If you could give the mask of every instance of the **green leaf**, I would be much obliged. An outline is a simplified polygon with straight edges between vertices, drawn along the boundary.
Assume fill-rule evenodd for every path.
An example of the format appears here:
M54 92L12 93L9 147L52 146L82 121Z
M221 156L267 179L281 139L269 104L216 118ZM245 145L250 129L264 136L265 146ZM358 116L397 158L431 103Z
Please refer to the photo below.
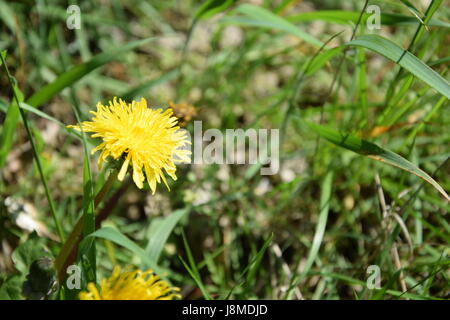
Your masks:
M391 60L410 72L416 77L423 81L443 95L450 99L450 84L436 72L419 59L409 52L401 48L391 41L378 35L364 35L355 40L349 42L345 45L352 46L360 46L369 49L382 55Z
M0 286L0 300L21 300L24 298L21 293L21 291L22 285L25 279L25 275L13 275L8 278L2 282L0 281L1 285Z
M437 190L450 202L450 198L443 188L431 177L425 172L401 156L389 150L381 148L377 145L348 134L345 134L323 126L308 122L305 122L307 126L322 137L339 146L357 153L371 158L388 164L416 175L430 184Z
M12 254L11 257L16 269L22 274L26 275L32 263L40 257L47 256L45 247L43 243L43 239L38 236L35 231L29 235L27 240L16 248Z
M47 85L30 97L26 102L33 107L38 107L47 102L53 97L64 89L82 78L87 74L99 67L118 58L121 54L134 49L155 39L156 38L147 38L142 40L131 42L116 49L111 50L97 55L90 60L86 62L76 66L65 72L58 77L51 83Z
M150 234L147 246L145 251L147 252L150 259L156 263L158 262L160 256L164 246L172 231L176 225L180 220L189 210L188 208L184 208L174 212L170 215L160 220L156 220L152 224L150 228Z
M86 251L87 249L88 240L93 237L106 239L111 241L129 250L135 254L140 257L140 258L144 264L152 269L161 276L163 273L163 269L157 267L156 262L149 257L145 250L140 247L119 231L111 227L105 227L98 230L84 238L80 245L80 251Z
M286 32L298 37L306 42L318 47L320 47L324 44L319 40L305 32L301 31L298 27L285 19L261 7L247 4L244 4L239 6L236 10L248 18L238 17L233 17L225 18L221 21L235 23L242 25L255 26L277 30Z
M33 262L30 267L26 280L23 284L22 289L22 294L29 300L40 300L48 298L54 291L55 287L56 279L56 273L54 268L53 259L47 256L43 256Z

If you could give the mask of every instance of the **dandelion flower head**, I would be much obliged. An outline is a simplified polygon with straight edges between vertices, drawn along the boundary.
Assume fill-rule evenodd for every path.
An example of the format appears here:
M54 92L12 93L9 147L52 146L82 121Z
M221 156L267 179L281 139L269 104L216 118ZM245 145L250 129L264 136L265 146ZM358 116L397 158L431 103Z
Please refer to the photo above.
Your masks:
M107 106L97 103L97 111L90 111L94 116L91 121L84 121L80 125L68 126L79 131L92 132L92 137L100 137L103 142L93 149L92 153L101 150L98 162L99 167L111 157L116 160L123 160L118 176L119 181L123 181L130 165L133 179L138 188L142 188L146 177L153 194L156 190L156 185L162 180L168 188L165 174L176 180L176 168L175 163L190 161L190 151L182 148L190 143L185 133L177 125L178 118L172 116L173 112L170 108L166 110L147 108L147 101L143 98L139 101L126 102L120 99L114 98Z

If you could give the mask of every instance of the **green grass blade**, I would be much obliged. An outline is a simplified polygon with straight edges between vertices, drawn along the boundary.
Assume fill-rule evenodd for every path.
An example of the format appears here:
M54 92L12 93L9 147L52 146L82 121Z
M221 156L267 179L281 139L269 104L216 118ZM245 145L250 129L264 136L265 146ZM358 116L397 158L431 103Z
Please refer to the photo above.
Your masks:
M193 279L198 286L200 290L204 296L206 300L213 300L211 296L209 294L206 288L200 278L198 274L194 272L180 255L179 258L183 265L185 267L189 274Z
M174 70L167 73L156 79L153 79L143 83L129 90L123 94L121 95L123 100L125 101L129 101L139 97L139 96L147 93L149 89L171 80L178 76L179 72L179 70Z
M46 196L55 225L57 232L61 242L64 242L65 236L56 212L56 208L48 186L47 179L44 173L43 167L41 162L40 155L37 148L32 131L29 124L25 113L19 106L23 97L19 97L20 93L17 88L15 80L10 73L5 60L6 53L1 51L0 56L1 64L3 67L8 78L10 84L13 90L13 99L15 102L16 108L19 112L21 117L30 142L33 155L41 180L43 184Z
M358 20L360 12L354 11L332 10L325 10L321 11L318 11L302 13L290 16L285 19L293 23L314 21L319 20L332 23L348 25L355 24ZM399 14L381 13L380 22L383 25L416 25L421 22L416 19L418 18ZM431 19L428 24L430 26L450 28L450 23L435 19ZM364 25L371 14L364 12L361 23Z
M40 117L53 122L59 125L66 132L73 137L74 137L82 141L83 139L82 134L73 129L69 128L67 128L66 124L42 111L36 108L31 106L24 102L21 102L19 105L21 109L31 112L35 114ZM87 144L92 145L94 145L93 144L92 140L90 140L86 139Z
M422 25L424 22L421 18L420 16L421 14L419 10L410 2L406 0L400 0L403 4L416 18Z
M15 131L20 119L20 111L14 99L7 110L6 116L3 124L1 133L0 138L0 167L3 167L5 165L6 159L11 149L14 142ZM19 100L19 104L23 99L23 95L21 91L15 85L13 89Z
M261 248L251 260L249 264L244 269L239 276L239 280L231 289L224 298L223 300L228 300L231 296L236 287L243 286L246 281L249 286L253 281L256 275L257 268L261 263L264 254L271 243L273 239L274 234L272 232L269 237L265 241ZM247 273L249 273L246 280L242 280Z
M236 0L207 0L200 6L194 14L194 20L202 19L206 19L228 8L232 5L238 1Z
M315 233L310 251L303 271L303 275L307 274L312 266L317 256L322 242L326 227L327 223L329 208L331 197L332 186L333 176L333 171L330 170L325 176L322 183L320 201L320 211Z
M95 232L95 220L94 203L93 188L93 184L89 161L89 155L86 151L84 154L83 181L83 233L85 237ZM96 282L95 276L96 274L96 255L95 242L93 242L86 254L87 258L90 268L95 271L92 274L92 278L88 278L88 282Z
M247 4L244 4L235 9L246 17L232 17L223 19L224 22L228 22L237 23L241 25L255 26L287 32L298 37L306 42L318 47L320 47L324 44L319 40L305 32L301 31L298 27L285 19L261 7Z
M6 112L6 116L2 126L0 137L0 168L2 168L5 164L7 156L11 149L12 145L14 141L15 130L20 118L20 111L14 98L12 102L7 108L5 112ZM14 90L15 96L19 99L19 103L24 100L24 96L20 89L15 85L15 81L10 81L14 84L12 88ZM6 51L0 52L2 58L0 62L0 67L6 58Z
M249 264L244 270L243 274L248 271L248 274L246 282L249 285L253 284L260 266L265 253L267 250L273 239L273 234L271 234L265 241L261 248L256 254Z
M20 108L33 113L45 119L53 122L59 125L64 128L67 125L57 119L38 109L24 102L21 102L20 104Z
M196 264L190 248L184 233L183 231L182 236L184 245L189 264L189 266L180 255L179 257L180 259L186 269L191 276L194 280L203 294L206 300L212 300L212 297L211 297L202 281Z
M432 108L428 114L424 117L420 124L416 126L408 136L406 139L406 142L411 142L409 141L414 140L418 133L424 128L426 123L436 114L439 114L439 111L448 101L445 97L441 97L438 101Z
M90 60L74 67L60 75L60 76L51 83L44 87L29 98L26 103L34 107L38 107L47 102L53 97L65 88L76 82L95 69L107 63L117 59L121 54L134 49L155 39L154 37L132 42L113 50L97 55Z
M352 46L360 46L369 49L382 55L391 60L410 72L415 76L423 81L443 95L450 99L450 84L436 72L419 59L409 52L401 48L393 42L387 39L377 35L364 35L355 40L349 42L345 45Z
M326 50L317 55L311 62L310 66L308 68L305 73L308 76L310 76L320 69L330 60L334 57L339 54L343 51L344 47L341 46Z
M363 48L359 48L357 55L357 62L358 60L357 67L357 97L359 102L361 106L362 116L363 121L361 122L360 127L368 121L368 102L367 83L367 79L366 75L367 73L365 52Z
M355 278L346 275L333 272L312 272L312 274L316 274L324 277L338 280L349 284L354 285L366 286L365 282ZM443 299L427 296L418 295L410 293L405 293L400 291L388 289L386 293L395 297L399 297L408 298L416 300L441 300Z
M184 208L176 211L167 217L161 220L155 228L150 230L154 231L150 235L148 243L145 251L147 252L151 260L157 263L162 252L164 246L172 231L176 225L180 220L189 210L188 208Z
M404 158L390 150L384 149L375 144L351 135L342 133L330 128L312 123L308 122L305 122L312 130L327 140L341 147L354 152L391 165L416 175L430 184L437 190L450 202L450 198L444 189L430 176L425 172Z

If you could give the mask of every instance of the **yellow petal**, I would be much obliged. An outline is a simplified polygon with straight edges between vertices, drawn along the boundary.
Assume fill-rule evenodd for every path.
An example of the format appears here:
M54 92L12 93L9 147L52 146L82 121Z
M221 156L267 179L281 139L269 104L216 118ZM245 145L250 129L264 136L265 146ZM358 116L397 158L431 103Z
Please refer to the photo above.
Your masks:
M119 173L118 176L118 180L122 182L127 172L128 166L130 161L128 155L127 157L123 163Z

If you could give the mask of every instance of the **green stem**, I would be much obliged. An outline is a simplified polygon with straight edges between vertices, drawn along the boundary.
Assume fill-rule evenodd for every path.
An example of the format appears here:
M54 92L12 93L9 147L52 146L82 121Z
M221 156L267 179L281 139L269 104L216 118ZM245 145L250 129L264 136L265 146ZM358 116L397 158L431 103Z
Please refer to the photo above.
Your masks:
M55 205L51 196L45 176L43 171L42 166L40 159L33 137L31 130L27 121L25 112L20 106L20 102L17 96L13 79L6 64L5 60L2 54L0 54L1 61L4 67L6 73L8 77L9 82L13 90L13 95L19 109L20 114L32 148L33 153L36 163L45 191L46 195L50 208L51 213L61 242L64 242L65 240L64 234L56 213Z
M74 252L81 238L84 225L84 217L82 216L77 222L69 236L67 240L64 244L58 256L55 261L55 265L57 272L58 278L61 280L64 276L64 269L70 257ZM96 196L94 202L94 208L96 208L101 202L113 184L118 174L117 170L115 168L110 174L107 180L101 189Z
M113 184L116 179L118 174L117 169L114 169L110 174L107 180L100 191L97 194L94 200L94 207L97 208L97 207L101 202Z

